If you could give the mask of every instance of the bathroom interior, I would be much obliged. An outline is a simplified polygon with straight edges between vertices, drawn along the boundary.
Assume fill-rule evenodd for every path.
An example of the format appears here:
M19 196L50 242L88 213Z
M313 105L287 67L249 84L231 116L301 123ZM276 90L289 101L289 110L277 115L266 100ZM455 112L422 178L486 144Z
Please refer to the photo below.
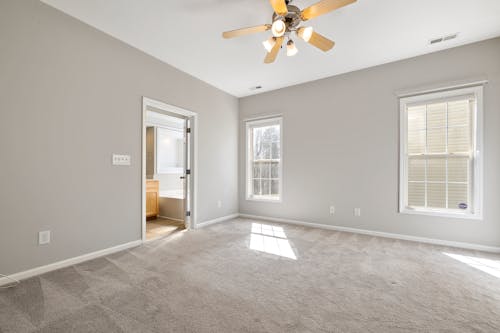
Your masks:
M185 176L186 150L186 119L176 117L153 111L147 111L146 118L146 239L150 240L165 236L185 229L185 205L186 201Z

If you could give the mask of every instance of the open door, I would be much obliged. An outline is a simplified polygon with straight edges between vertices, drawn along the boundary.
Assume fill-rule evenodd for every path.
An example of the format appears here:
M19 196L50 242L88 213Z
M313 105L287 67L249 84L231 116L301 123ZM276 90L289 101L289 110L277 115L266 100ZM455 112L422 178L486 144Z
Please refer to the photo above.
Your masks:
M184 156L185 160L185 171L183 176L184 184L184 200L185 226L186 229L192 229L192 224L191 197L191 178L192 180L191 171L191 142L192 138L191 133L191 119L187 118L185 122L185 152Z

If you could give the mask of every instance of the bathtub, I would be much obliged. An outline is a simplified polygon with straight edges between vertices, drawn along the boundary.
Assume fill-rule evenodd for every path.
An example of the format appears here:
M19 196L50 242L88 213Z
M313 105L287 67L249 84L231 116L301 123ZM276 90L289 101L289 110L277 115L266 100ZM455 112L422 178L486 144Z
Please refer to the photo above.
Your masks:
M162 190L160 189L159 197L164 198L181 199L184 199L184 194L182 189L174 190Z
M160 190L159 197L159 216L162 217L171 219L184 221L184 195L183 190Z

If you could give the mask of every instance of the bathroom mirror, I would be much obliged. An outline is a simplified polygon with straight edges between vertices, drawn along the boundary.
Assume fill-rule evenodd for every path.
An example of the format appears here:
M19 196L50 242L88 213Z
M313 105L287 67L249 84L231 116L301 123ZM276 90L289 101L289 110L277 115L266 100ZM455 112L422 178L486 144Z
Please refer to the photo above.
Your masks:
M178 129L174 129L159 127L158 126L156 136L156 148L157 156L156 160L157 164L157 174L184 174L184 151L185 147L183 130Z

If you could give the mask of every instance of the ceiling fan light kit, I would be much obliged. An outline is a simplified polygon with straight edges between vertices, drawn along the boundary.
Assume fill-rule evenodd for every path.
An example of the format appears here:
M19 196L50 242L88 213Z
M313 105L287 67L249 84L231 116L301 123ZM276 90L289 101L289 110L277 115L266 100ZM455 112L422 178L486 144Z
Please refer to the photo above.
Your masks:
M287 56L293 56L297 54L298 52L298 50L293 41L293 40L290 39L287 43Z
M270 52L276 43L276 38L273 36L272 35L269 39L263 42L264 47L268 53L269 52Z
M271 29L274 36L275 37L280 37L284 35L287 29L287 27L284 21L280 19L278 19L274 21L272 25L272 29Z
M271 30L272 36L267 40L262 43L267 52L264 63L270 63L274 62L283 43L285 38L288 38L287 47L287 56L294 56L299 51L290 36L294 31L301 39L325 52L333 48L335 43L329 39L314 31L313 27L298 27L303 22L356 2L358 0L323 0L303 10L291 4L292 0L269 0L274 11L272 19L272 24L268 24L229 31L223 33L223 38L232 38L255 33Z
M313 32L313 28L311 27L302 27L297 30L297 35L301 38L306 42L309 42L311 38Z

